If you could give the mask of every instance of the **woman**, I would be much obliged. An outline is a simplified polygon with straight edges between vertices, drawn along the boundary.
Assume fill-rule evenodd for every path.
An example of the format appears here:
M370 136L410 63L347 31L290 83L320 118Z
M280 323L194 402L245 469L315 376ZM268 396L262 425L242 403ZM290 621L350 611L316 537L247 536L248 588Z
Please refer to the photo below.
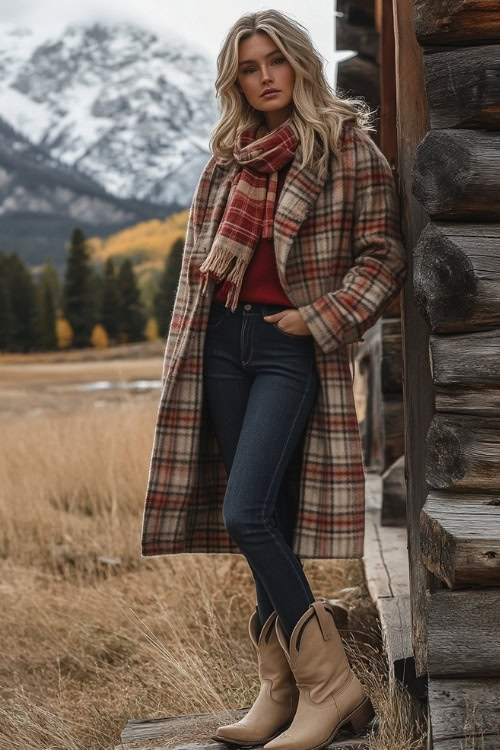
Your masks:
M363 556L364 512L364 474L347 345L360 339L400 290L407 272L399 230L398 199L389 164L368 134L369 115L363 102L337 98L326 83L322 63L304 27L280 12L268 10L243 15L229 31L219 53L216 88L221 100L221 118L211 137L212 156L200 178L190 211L180 279L165 353L162 394L150 467L142 540L142 555L243 552L255 580L257 605L247 626L258 655L261 689L255 702L243 720L217 729L215 739L238 745L265 744L266 750L318 750L330 742L342 725L360 732L373 717L372 703L348 663L328 600L314 598L300 558L358 558Z

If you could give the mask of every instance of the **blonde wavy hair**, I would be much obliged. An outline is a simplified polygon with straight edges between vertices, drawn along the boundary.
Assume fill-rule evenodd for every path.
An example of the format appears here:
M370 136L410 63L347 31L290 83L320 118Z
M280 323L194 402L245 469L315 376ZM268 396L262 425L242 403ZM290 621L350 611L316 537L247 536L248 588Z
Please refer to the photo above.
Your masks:
M233 160L233 148L239 133L245 128L265 122L263 113L251 106L237 86L238 64L238 49L240 41L258 32L266 32L295 70L295 82L292 95L293 105L292 119L298 130L303 152L300 168L307 166L316 167L321 175L327 170L330 151L337 153L339 137L344 123L348 122L364 130L375 130L372 121L373 113L364 100L337 96L327 81L324 71L324 59L314 47L307 29L288 15L273 9L243 14L232 26L223 41L217 59L216 98L220 99L220 119L211 133L210 148L217 162L228 166Z

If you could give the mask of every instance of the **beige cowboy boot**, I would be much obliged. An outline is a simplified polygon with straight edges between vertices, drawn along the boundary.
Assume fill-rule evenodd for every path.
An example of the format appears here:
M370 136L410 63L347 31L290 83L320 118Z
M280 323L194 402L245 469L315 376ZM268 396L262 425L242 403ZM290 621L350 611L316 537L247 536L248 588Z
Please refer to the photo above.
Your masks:
M247 713L241 720L233 724L219 727L216 734L212 738L219 741L245 746L265 743L281 732L292 720L297 705L299 693L286 656L278 641L275 628L276 612L272 613L265 622L257 641L258 613L256 609L250 617L248 628L251 641L257 652L261 686L256 700Z
M293 628L288 649L284 631L278 618L275 623L278 639L288 659L299 689L298 707L291 725L281 734L265 745L265 750L318 750L329 744L342 726L349 723L356 734L360 733L375 715L370 699L350 667L333 616L333 606L325 599L316 599Z

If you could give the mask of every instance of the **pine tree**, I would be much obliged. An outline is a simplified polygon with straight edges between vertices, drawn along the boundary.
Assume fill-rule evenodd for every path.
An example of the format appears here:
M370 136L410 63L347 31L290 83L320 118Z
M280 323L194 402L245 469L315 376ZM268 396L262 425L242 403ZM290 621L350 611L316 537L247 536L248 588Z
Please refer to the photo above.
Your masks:
M58 275L54 265L49 265L49 261L47 261L38 282L38 303L40 334L40 347L47 350L52 350L57 348L56 322L56 301L57 287ZM53 276L55 271L56 277Z
M10 348L16 351L21 351L25 352L35 350L39 347L40 335L36 287L31 273L16 253L12 253L4 259L5 278L10 300L11 326L11 341Z
M131 261L127 258L121 264L118 277L119 303L120 317L119 329L122 338L128 342L141 341L145 339L144 330L146 321L134 272L132 266Z
M57 267L51 258L47 257L44 264L40 280L44 279L50 286L55 309L56 309L56 313L62 313L63 307L63 292L60 275Z
M164 270L160 279L159 288L154 301L154 308L155 316L158 321L160 336L165 337L169 329L181 267L184 244L184 240L181 237L172 244L170 252L165 261Z
M13 322L11 308L10 292L7 279L6 258L4 254L0 252L0 351L8 351L12 342L13 332Z
M100 322L106 331L110 339L114 340L118 340L120 311L119 300L118 283L115 275L113 262L111 257L107 259L105 266L101 305L100 312Z
M90 258L86 244L86 236L80 228L76 227L72 233L68 258L66 266L63 294L63 300L64 316L70 324L73 331L73 346L79 348L90 345L90 336L95 320L94 296L92 286L93 276Z

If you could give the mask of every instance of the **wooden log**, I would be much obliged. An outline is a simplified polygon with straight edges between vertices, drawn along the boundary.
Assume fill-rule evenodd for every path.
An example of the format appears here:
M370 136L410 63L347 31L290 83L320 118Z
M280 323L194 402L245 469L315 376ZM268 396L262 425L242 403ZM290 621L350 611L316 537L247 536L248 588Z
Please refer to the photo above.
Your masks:
M433 750L455 750L459 747L477 747L486 750L497 750L500 746L500 678L495 677L476 679L443 679L430 677L428 688L429 713L432 727Z
M437 741L432 744L432 750L461 750L469 747L473 748L477 747L481 750L498 750L499 746L499 738L497 734L491 736L473 735L465 735L464 742L459 738L454 737ZM475 742L475 744L469 745L465 744L468 742ZM457 741L461 743L457 746Z
M429 131L417 148L412 178L412 192L431 217L449 220L500 221L500 134L486 131L444 129Z
M406 484L404 470L405 456L401 455L382 475L382 502L380 522L382 526L406 526Z
M500 417L500 327L492 330L461 335L431 336L429 343L435 391L435 401L436 411L442 413L462 413L479 416Z
M434 382L444 386L461 386L466 389L481 385L484 393L490 385L494 388L500 383L500 327L491 330L473 333L438 336L430 336L430 346L432 370Z
M469 505L471 504L493 506L493 507L500 506L500 494L492 494L465 492L458 492L446 489L440 490L433 489L429 491L427 498L431 498L440 502L451 502L455 504L462 504Z
M464 45L484 45L500 40L500 9L497 0L447 0L441 3L437 3L433 0L414 0L414 18L416 38L422 46L431 45L455 46Z
M444 590L426 593L426 605L428 632L428 670L430 676L451 677L497 677L500 673L500 588L488 588L479 590L452 591Z
M425 81L432 128L482 128L500 130L500 45L490 45L483 47L466 47L435 51L431 47L424 50Z
M491 494L500 493L500 419L490 419L486 421L476 416L435 414L433 418L426 437L426 479L433 488L451 487Z
M468 584L488 586L500 584L500 505L490 505L483 503L455 503L451 498L444 500L437 499L429 493L420 515L421 550L424 563L428 568L451 588Z
M495 388L490 386L486 389L479 387L471 387L465 390L457 386L444 387L436 386L435 391L435 404L437 412L448 413L459 413L474 414L479 416L500 417L500 388Z
M421 234L414 252L414 271L413 276L415 300L422 315L434 333L448 333L481 330L500 325L500 223L488 224L444 222L429 222Z
M413 19L414 0L393 0L395 48L398 149L398 184L401 200L401 225L408 263L408 276L402 295L404 327L403 350L405 378L403 384L406 415L405 424L406 444L413 446L407 457L408 547L410 566L412 622L412 638L417 674L424 675L426 671L426 625L424 605L425 591L433 577L421 562L418 526L418 517L428 490L425 480L424 465L424 451L425 437L434 409L428 354L428 329L416 305L413 290L413 258L411 250L428 220L426 213L411 192L411 175L417 146L429 128L429 118L425 92L422 49L416 40Z

